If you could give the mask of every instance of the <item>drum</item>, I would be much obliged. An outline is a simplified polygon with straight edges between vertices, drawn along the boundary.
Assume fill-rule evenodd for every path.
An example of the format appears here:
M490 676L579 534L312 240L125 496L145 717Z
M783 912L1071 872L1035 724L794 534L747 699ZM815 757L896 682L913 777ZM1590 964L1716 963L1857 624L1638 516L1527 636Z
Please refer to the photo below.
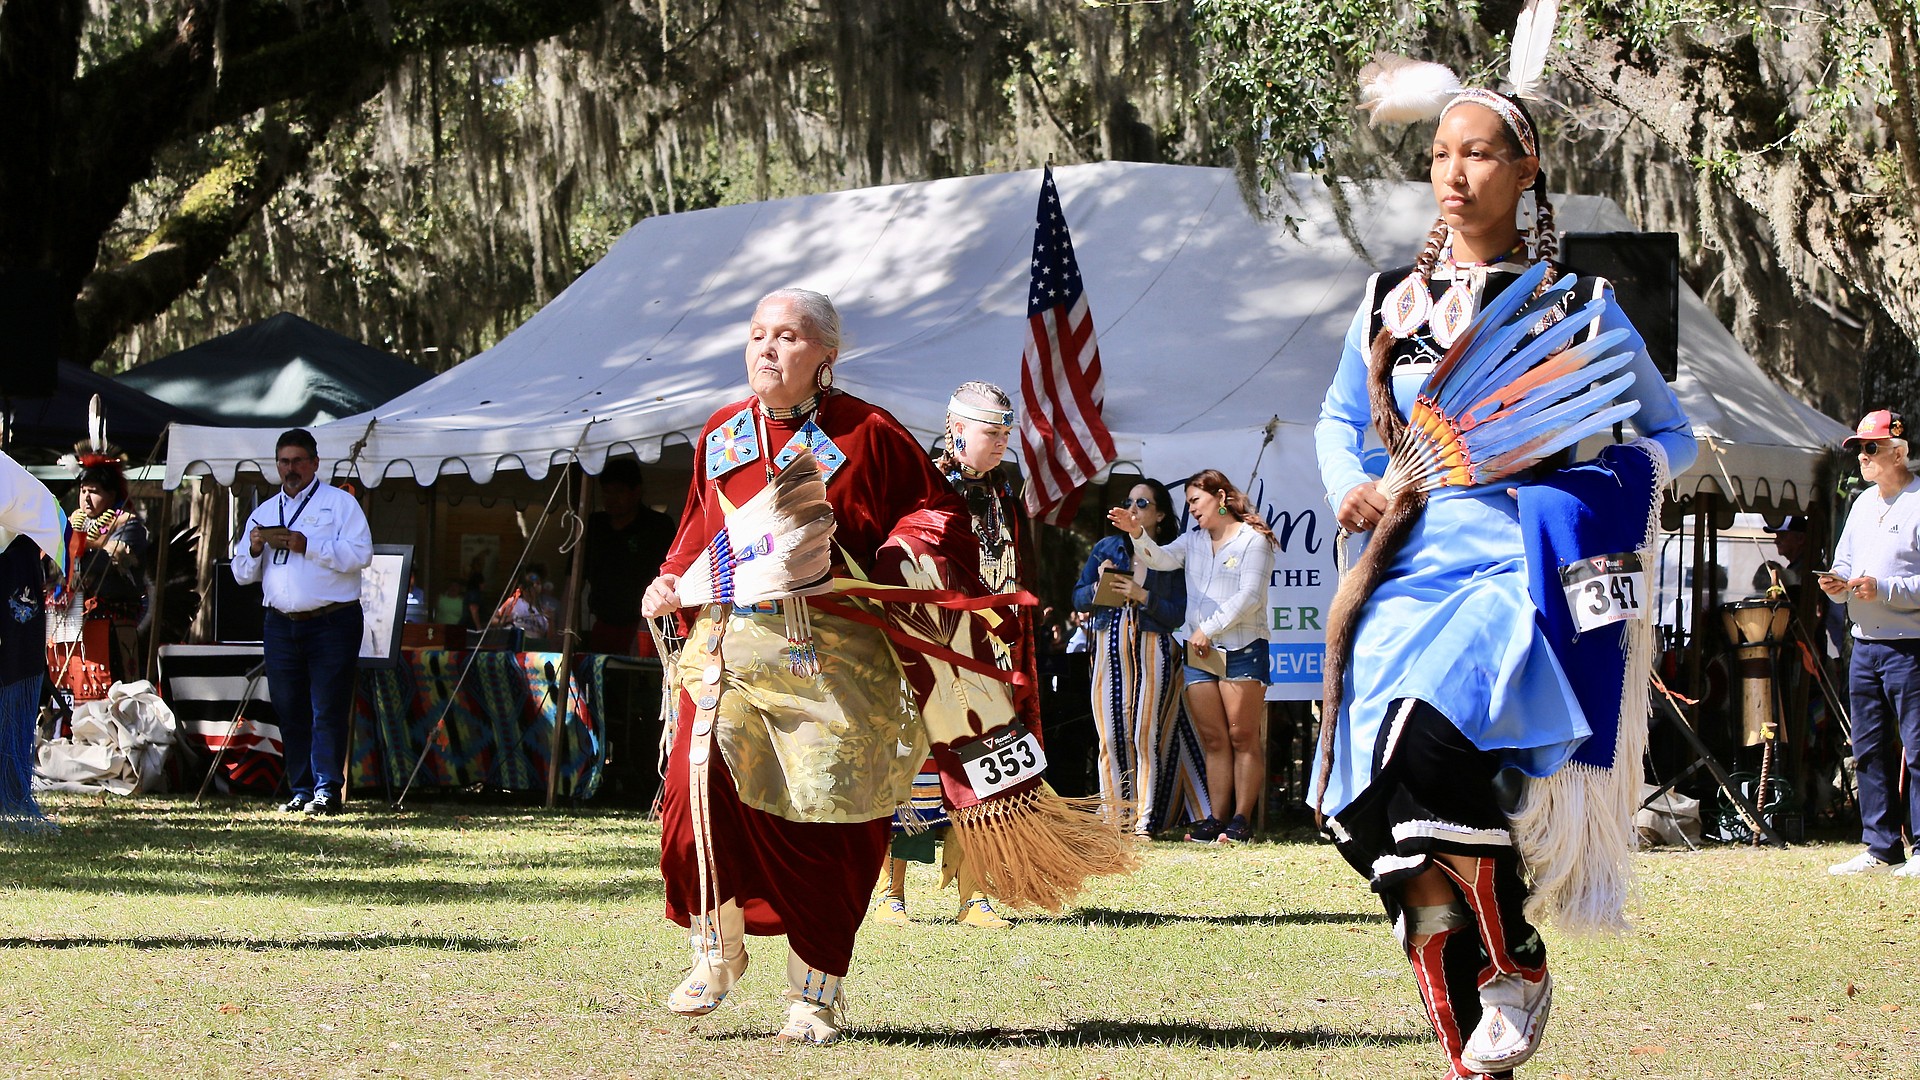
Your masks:
M1742 742L1749 746L1770 743L1780 736L1773 712L1772 659L1775 646L1785 640L1791 617L1791 608L1784 598L1771 600L1757 598L1725 603L1720 610L1729 639L1735 647L1743 685Z

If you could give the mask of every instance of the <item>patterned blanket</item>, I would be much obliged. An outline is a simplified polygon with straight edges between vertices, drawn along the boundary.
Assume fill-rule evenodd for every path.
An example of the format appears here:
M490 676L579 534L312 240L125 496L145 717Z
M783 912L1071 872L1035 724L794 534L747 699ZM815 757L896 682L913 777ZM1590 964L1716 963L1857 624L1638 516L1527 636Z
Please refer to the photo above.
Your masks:
M482 651L455 697L454 688L469 654L463 650L408 650L404 662L392 668L362 671L352 717L354 754L349 777L350 785L380 787L384 776L396 791L405 783L431 732L432 740L415 786L454 788L479 785L511 791L545 790L555 709L554 682L562 656L556 652L521 653ZM557 794L574 799L590 799L600 786L605 749L597 721L604 707L605 655L576 655ZM446 721L434 730L444 711Z

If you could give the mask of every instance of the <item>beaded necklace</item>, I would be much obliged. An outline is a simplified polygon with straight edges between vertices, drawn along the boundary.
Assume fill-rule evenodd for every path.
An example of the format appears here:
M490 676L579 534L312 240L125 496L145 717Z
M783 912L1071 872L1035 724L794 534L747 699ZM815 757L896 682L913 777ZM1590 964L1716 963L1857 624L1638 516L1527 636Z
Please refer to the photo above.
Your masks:
M756 430L762 450L762 457L766 480L770 484L777 473L773 463L774 453L766 424L767 420L790 420L799 419L812 420L822 400L822 395L816 394L794 407L769 407L756 398L754 404Z
M1000 593L1008 591L1016 581L1017 569L1010 527L1004 515L1002 500L1012 497L1011 482L990 473L975 473L950 455L943 455L939 464L950 484L966 500L980 550L979 578L990 591Z

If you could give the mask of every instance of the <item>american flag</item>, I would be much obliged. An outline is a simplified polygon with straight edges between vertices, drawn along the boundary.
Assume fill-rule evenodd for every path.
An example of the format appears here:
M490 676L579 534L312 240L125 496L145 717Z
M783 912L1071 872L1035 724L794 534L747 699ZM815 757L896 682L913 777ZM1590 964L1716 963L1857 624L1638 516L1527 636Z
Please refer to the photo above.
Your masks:
M1078 506L1079 489L1115 458L1115 446L1102 418L1105 385L1090 311L1050 166L1045 171L1037 210L1030 278L1028 332L1022 360L1021 453L1026 476L1025 505L1031 518L1059 525L1069 522Z

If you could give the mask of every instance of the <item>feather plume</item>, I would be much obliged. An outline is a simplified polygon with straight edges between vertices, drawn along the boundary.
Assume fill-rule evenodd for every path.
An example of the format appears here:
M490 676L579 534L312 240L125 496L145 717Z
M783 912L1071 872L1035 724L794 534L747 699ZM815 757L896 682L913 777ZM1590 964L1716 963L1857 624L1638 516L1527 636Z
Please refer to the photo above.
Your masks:
M104 453L107 448L101 397L97 393L91 397L88 413L88 434L93 450L98 453Z
M1608 330L1578 344L1567 344L1606 313L1608 301L1598 298L1570 316L1540 327L1544 298L1562 299L1573 275L1563 275L1540 298L1532 295L1544 278L1548 264L1539 263L1489 303L1433 371L1411 411L1405 431L1396 442L1380 487L1390 500L1399 492L1475 486L1500 481L1636 413L1638 402L1616 402L1636 378L1631 372L1619 373L1631 360L1625 329Z
M825 592L830 588L831 558L836 522L826 495L824 475L812 452L802 452L755 496L726 515L726 525L681 576L677 591L684 608L724 602L741 605Z
M1360 107L1369 112L1371 124L1405 123L1434 118L1463 89L1458 76L1444 65L1382 53L1362 69Z
M1507 81L1513 95L1527 97L1536 96L1544 75L1546 60L1553 41L1559 0L1528 0L1517 19L1510 41L1510 61Z

